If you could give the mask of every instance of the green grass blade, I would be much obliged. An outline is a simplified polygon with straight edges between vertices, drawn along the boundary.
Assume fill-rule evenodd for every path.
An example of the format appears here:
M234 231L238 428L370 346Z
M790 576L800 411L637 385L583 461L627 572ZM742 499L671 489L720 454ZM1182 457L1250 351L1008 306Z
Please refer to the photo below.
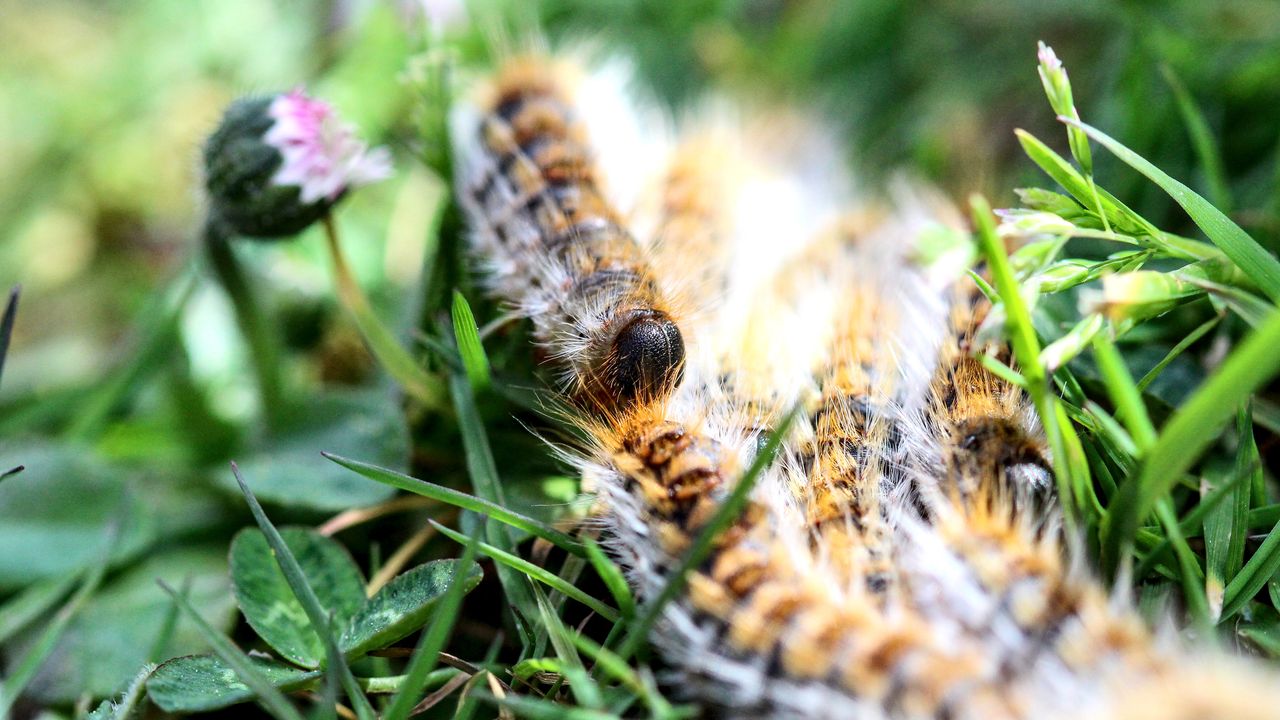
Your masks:
M1027 381L1022 374L1014 370L998 359L991 355L983 353L979 358L981 365L994 375L1016 387L1025 389Z
M1234 468L1235 474L1245 477L1245 483L1234 497L1232 543L1228 552L1226 568L1228 578L1232 577L1242 568L1245 544L1248 532L1248 519L1250 507L1255 500L1265 502L1264 473L1254 433L1251 413L1248 403L1243 403L1237 413L1237 450Z
M180 609L177 604L172 604L167 610L156 637L148 654L149 661L158 664L172 656L166 654L166 649L171 640L176 629ZM191 577L187 575L179 591L184 599L189 597L192 582Z
M970 197L971 212L977 232L980 252L987 261L994 285L1005 310L1005 327L1016 359L1040 418L1054 458L1054 472L1067 523L1073 524L1081 509L1088 506L1087 493L1091 491L1087 461L1079 441L1064 411L1050 391L1044 369L1040 362L1041 350L1029 311L1020 294L1018 285L1005 250L996 233L989 204L980 195Z
M561 664L560 671L567 680L570 690L581 705L589 708L599 710L604 708L603 694L594 679L589 676L578 654L571 632L566 628L544 593L535 585L530 586L538 605L539 613L555 653Z
M427 372L379 317L351 270L339 241L337 227L333 215L329 212L322 220L334 275L335 289L339 300L354 322L372 354L383 368L405 391L427 408L438 411L443 405L438 379Z
M455 375L450 378L450 385L463 442L469 474L477 495L499 506L505 506L506 502L483 422L476 407L468 377Z
M262 704L273 716L282 720L302 720L302 716L277 688L254 667L246 654L232 643L227 637L213 628L190 603L187 599L162 580L157 580L158 584L167 592L182 611L195 626L214 652L226 665L234 670L238 678L252 690Z
M1253 598L1280 569L1280 522L1272 529L1259 548L1228 585L1224 594L1224 606L1219 623L1226 622L1246 606L1249 601Z
M259 503L245 482L236 465L231 463L232 471L244 497L254 517L272 549L275 558L293 593L301 605L316 632L324 643L329 670L337 673L347 695L361 720L373 720L376 714L357 682L338 646L328 612L324 609L297 561L277 529L270 521Z
M139 325L137 345L126 363L112 371L110 377L84 398L66 432L68 437L86 441L94 440L111 416L142 378L164 365L170 357L183 311L198 285L194 271L189 270L177 278L170 289L157 295L148 302L137 321ZM259 380L268 395L276 398L277 407L264 410L269 414L279 411L279 378L262 375ZM236 312L243 310L255 317L243 318L245 322L265 322L261 316L261 308L244 309L233 303ZM268 355L258 355L255 349L251 354L254 363L274 361ZM259 339L269 345L276 339ZM262 372L270 372L266 366L260 366ZM238 303L247 302L243 297Z
M110 553L109 549L101 560L94 563L84 571L81 585L74 595L62 606L25 654L12 665L7 679L0 683L0 718L8 718L10 708L38 672L53 651L71 621L100 585L108 564L106 560ZM107 543L107 548L114 547L114 541Z
M1272 302L1280 302L1280 262L1236 224L1210 203L1180 182L1167 175L1145 159L1101 131L1087 124L1060 117L1062 121L1079 127L1118 158L1159 186L1177 202L1208 237L1217 246L1245 273Z
M404 679L390 706L383 716L383 720L403 720L408 717L431 680L433 671L454 627L466 585L466 568L470 568L475 557L476 547L475 538L465 540L462 560L456 566L463 569L455 574L440 601L430 624L424 631L406 670Z
M465 297L455 289L453 293L452 316L453 328L458 350L473 391L478 391L488 387L491 379L490 366L479 335L478 327L471 309Z
M585 557L587 552L582 545L566 534L540 521L478 497L377 466L322 451L322 456L369 479L456 507L472 511L542 538L576 556Z
M1214 509L1219 507L1232 491L1246 479L1247 475L1234 473L1224 482L1219 484L1203 497L1200 503L1187 513L1179 523L1180 532L1185 536L1190 536L1199 532L1208 516ZM1161 560L1164 553L1170 549L1171 545L1166 535L1147 554L1139 564L1133 575L1136 578L1145 578L1155 563ZM1280 520L1280 513L1265 523L1266 528ZM1259 518L1251 513L1249 516L1251 528L1253 520Z
M623 620L629 620L634 617L636 609L634 597L628 584L620 569L608 558L598 544L593 540L586 538L584 544L588 559L599 576L609 590L617 604Z
M0 644L5 644L16 634L49 611L73 589L83 576L83 572L73 572L62 577L39 581L30 585L6 600L0 607Z
M1193 619L1201 629L1212 628L1213 622L1204 584L1204 576L1195 555L1189 547L1181 531L1171 502L1165 499L1157 503L1156 510L1157 516L1173 548L1178 565L1179 577L1187 605Z
M1084 207L1092 210L1100 205L1103 212L1110 223L1128 232L1144 234L1153 238L1161 236L1158 230L1146 220L1109 194L1092 184L1067 161L1034 136L1019 128L1015 134L1027 156L1057 183L1065 189ZM1199 259L1188 255L1188 259Z
M585 605L610 621L616 621L619 616L617 610L604 604L553 573L516 555L484 542L477 542L476 546L479 551L497 562L519 573L536 580ZM431 524L444 535L460 543L467 542L466 536L431 519Z
M1193 344L1214 328L1223 319L1224 315L1217 315L1200 325L1178 343L1154 366L1137 382L1138 391L1144 391L1162 373L1165 368Z
M20 288L16 287L11 290L3 313L0 317L0 379L3 379L3 370L12 333L16 318L16 314L20 292Z
M1131 545L1139 522L1148 515L1158 499L1167 495L1208 445L1216 439L1222 427L1244 400L1280 370L1280 354L1274 350L1280 343L1280 313L1274 313L1267 323L1249 335L1181 408L1176 411L1145 458L1140 472L1122 482L1103 522L1103 565L1111 574Z
M534 720L618 720L619 716L611 713L583 708L567 706L563 704L532 697L516 695L508 695L500 699L488 693L476 693L478 697L513 711L517 716Z
M1161 70L1164 77L1173 92L1193 147L1204 173L1210 197L1214 205L1229 213L1233 204L1220 151L1205 116L1185 85L1168 64L1162 64Z
M693 541L692 545L659 593L647 606L629 630L618 651L618 655L624 660L629 659L642 645L667 604L685 588L689 572L706 560L712 551L715 539L738 517L746 506L751 490L765 469L772 461L801 409L797 404L782 418L764 445L756 454L750 466Z
M462 438L467 468L472 485L477 495L495 505L506 506L506 502L485 428L476 404L470 381L464 374L452 373L448 382ZM526 618L537 615L536 605L524 582L508 566L498 563L497 574L511 608ZM507 528L493 523L487 523L483 534L490 544L510 555L514 555L514 544ZM541 629L533 628L534 637L541 637Z
M652 712L655 718L668 718L674 715L674 709L647 677L642 677L619 656L580 633L573 633L572 638L578 650L591 658L606 675L621 683L640 697Z
M1093 346L1098 368L1115 406L1118 418L1124 425L1137 447L1140 453L1144 453L1155 443L1157 435L1139 391L1120 354L1113 343L1104 335L1099 335L1094 338Z

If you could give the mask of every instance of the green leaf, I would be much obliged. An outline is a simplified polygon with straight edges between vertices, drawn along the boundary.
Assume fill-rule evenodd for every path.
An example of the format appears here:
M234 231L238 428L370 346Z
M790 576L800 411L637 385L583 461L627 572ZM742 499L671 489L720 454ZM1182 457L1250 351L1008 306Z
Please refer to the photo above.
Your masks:
M476 321L469 305L463 295L455 290L453 295L452 318L454 332L459 353L473 390L478 391L489 386L491 374L488 360L481 341Z
M26 442L0 443L0 469L24 462L27 471L0 483L0 593L43 579L63 578L99 561L108 538L105 528L114 524L120 528L110 562L115 564L139 554L156 539L156 515L133 489L124 474L81 446Z
M1114 139L1092 126L1066 118L1059 118L1064 122L1081 128L1093 139L1108 149L1111 153L1158 185L1186 211L1197 225L1273 302L1280 302L1280 262L1224 214L1199 195Z
M566 534L533 518L526 516L484 499L370 464L325 452L324 457L369 479L400 489L483 515L547 540L574 555L583 556L584 551L581 545Z
M172 713L191 713L212 711L252 700L255 696L254 692L238 678L236 671L218 658L210 655L176 657L160 665L145 684L151 700L162 710ZM260 658L250 658L253 668L274 687L284 692L290 692L311 686L324 674L317 670L305 671L271 660Z
M432 614L461 566L458 560L437 560L414 568L396 577L371 598L351 619L339 642L342 650L350 657L356 657L375 649L386 647L421 628ZM484 575L477 563L471 563L461 575L462 593L468 593L477 586Z
M383 466L404 469L407 465L409 438L399 405L389 393L380 391L332 392L310 399L288 426L240 465L253 490L262 500L281 505L323 511L339 511L378 503L395 495L393 490L361 481L321 459L319 451L326 450L343 455L359 454ZM218 478L229 490L234 488L234 482Z
M372 720L376 715L338 648L331 620L305 575L298 561L245 482L234 461L231 465L232 472L249 507L293 593L306 613L308 620L324 644L327 671L340 681L360 720ZM229 656L219 654L225 660Z
M145 694L145 683L156 667L148 662L137 672L117 703L106 699L92 712L88 715L87 720L128 720L133 714L136 707Z
M244 528L232 541L230 553L231 575L236 597L245 618L258 635L282 656L299 665L310 668L320 667L325 657L324 645L278 564L266 537L256 528ZM357 565L345 548L336 541L307 528L282 528L280 533L299 565L321 604L339 626L345 625L360 611L365 602L365 581Z

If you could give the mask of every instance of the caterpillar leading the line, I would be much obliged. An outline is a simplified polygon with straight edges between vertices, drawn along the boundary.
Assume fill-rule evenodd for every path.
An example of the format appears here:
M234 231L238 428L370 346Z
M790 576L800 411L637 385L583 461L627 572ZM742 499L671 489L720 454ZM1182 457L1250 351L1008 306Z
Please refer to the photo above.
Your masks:
M1224 655L1190 649L1146 627L1126 600L1109 596L1062 532L1041 431L1023 393L986 371L974 353L1008 354L974 332L989 306L963 274L914 262L913 242L926 228L959 224L945 204L922 190L901 189L891 207L848 206L852 193L822 128L781 111L757 122L716 103L673 136L662 117L628 104L626 76L615 67L590 72L564 57L512 57L461 102L453 120L458 197L469 219L475 252L492 293L532 321L537 348L594 444L579 456L585 487L595 493L608 544L641 598L655 595L788 407L804 409L740 517L716 541L712 556L691 574L683 597L667 606L652 639L690 696L728 717L1017 719L1021 718L1280 718L1280 678Z

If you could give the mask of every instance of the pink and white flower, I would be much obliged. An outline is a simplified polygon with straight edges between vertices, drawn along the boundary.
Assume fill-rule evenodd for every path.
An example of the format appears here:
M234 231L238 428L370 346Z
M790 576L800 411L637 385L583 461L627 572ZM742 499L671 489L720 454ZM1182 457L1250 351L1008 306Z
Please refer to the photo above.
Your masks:
M308 204L323 200L334 201L349 188L372 183L389 177L392 173L391 155L385 147L370 148L356 137L353 126L343 122L328 103L309 97L300 88L275 98L267 112L275 121L264 137L265 142L277 148L284 160L272 179L274 185L300 187L300 201Z

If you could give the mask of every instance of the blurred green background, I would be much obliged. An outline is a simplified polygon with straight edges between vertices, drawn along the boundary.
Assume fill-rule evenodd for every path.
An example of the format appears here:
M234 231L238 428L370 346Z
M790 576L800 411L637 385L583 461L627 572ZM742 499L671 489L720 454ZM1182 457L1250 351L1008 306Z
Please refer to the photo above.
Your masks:
M1042 137L1060 137L1040 94L1033 60L1037 39L1051 43L1069 68L1085 118L1199 190L1207 190L1161 66L1172 68L1200 104L1220 143L1237 219L1266 243L1280 236L1276 179L1280 108L1280 5L1271 0L1139 0L839 1L793 0L549 0L541 4L483 2L472 9L473 48L499 28L539 26L553 38L599 38L634 55L645 78L673 105L694 99L707 87L811 105L823 111L850 140L851 162L868 175L899 167L913 169L958 194L988 191L998 205L1011 201L1011 188L1029 173L1010 131L1022 126ZM28 293L13 366L0 398L95 377L110 362L134 311L186 258L200 213L196 159L201 140L232 97L306 83L336 102L368 135L412 147L402 75L410 47L389 17L411 18L415 2L306 0L8 0L0 21L0 284L23 283ZM1157 221L1169 204L1159 191L1104 160L1099 179ZM377 237L395 191L382 187L361 210ZM413 162L402 152L404 175Z
M357 194L340 212L345 247L385 318L407 329L432 303L418 289L435 247L432 218L444 188L420 160L440 138L426 136L420 71L428 56L423 12L449 19L444 32L461 63L481 63L491 38L540 31L559 43L591 39L633 56L643 76L676 113L708 90L813 108L847 139L850 164L869 184L900 168L930 179L956 197L985 191L997 206L1013 204L1013 188L1040 178L1019 151L1012 130L1020 126L1066 149L1035 74L1036 40L1051 43L1070 71L1082 116L1218 203L1266 246L1280 247L1280 4L1272 0L991 0L858 0L553 0L474 3L467 12L440 0L5 0L0 9L0 290L21 282L24 290L12 351L0 389L0 471L24 462L30 470L0 486L0 600L12 603L18 590L64 591L79 569L110 555L111 583L75 623L30 694L35 700L62 704L118 691L145 659L191 650L199 641L187 630L152 648L169 607L151 579L193 577L193 602L231 629L233 605L226 590L225 543L247 516L228 486L224 461L239 458L260 495L287 518L312 522L342 508L382 501L389 491L326 465L315 453L323 448L460 482L456 436L416 417L413 456L401 411L333 301L321 238L312 229L298 241L240 248L282 318L291 386L308 391L311 423L265 445L256 431L254 388L244 349L221 291L193 267L202 215L198 148L228 102L241 95L306 86L335 104L368 137L397 153L397 177ZM1098 181L1163 228L1190 232L1188 223L1163 193L1108 157L1098 159ZM1196 153L1168 77L1178 77L1200 107L1220 148L1222 169L1205 168ZM546 480L527 491L545 507L573 496L573 483L533 463L505 468ZM34 642L32 627L0 624L6 664ZM494 444L544 455L517 423ZM400 527L379 530L389 548Z
M889 168L910 168L958 195L987 191L997 205L1012 203L1011 189L1032 173L1013 141L1012 128L1025 127L1041 137L1059 138L1035 77L1035 41L1052 44L1069 67L1084 117L1200 191L1208 190L1162 68L1166 65L1186 84L1219 139L1236 219L1268 245L1280 237L1277 150L1280 132L1280 4L1269 0L1159 0L822 1L812 0L551 0L541 3L483 3L472 9L473 48L500 27L521 29L536 22L554 39L600 38L634 55L644 77L672 104L686 103L708 87L819 108L848 137L851 163L873 177ZM403 150L418 143L402 111L409 99L402 78L410 46L391 19L412 17L416 2L383 0L116 0L7 0L0 22L0 286L23 282L27 299L10 374L0 398L91 379L111 363L131 317L186 257L199 219L197 148L227 102L240 95L308 83L339 106L365 133ZM1103 161L1099 180L1157 221L1167 217L1168 199L1114 162ZM369 243L380 244L391 187L347 215L368 215ZM401 152L403 177L412 173L410 154Z

